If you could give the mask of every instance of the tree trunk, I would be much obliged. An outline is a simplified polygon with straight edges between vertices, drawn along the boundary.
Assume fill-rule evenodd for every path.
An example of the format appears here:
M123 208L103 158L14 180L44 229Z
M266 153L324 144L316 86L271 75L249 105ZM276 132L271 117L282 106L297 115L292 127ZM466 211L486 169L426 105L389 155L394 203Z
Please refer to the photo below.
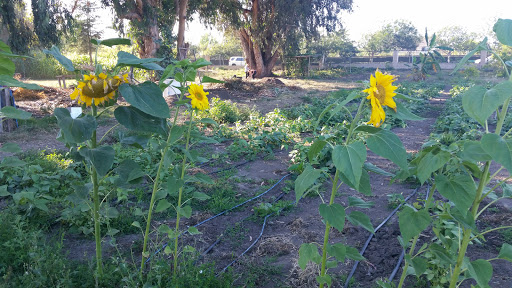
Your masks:
M136 40L139 47L139 58L154 58L156 55L156 53L160 46L159 41L160 37L160 33L158 25L158 15L155 10L161 8L161 2L158 0L136 0L135 5L131 11L119 15L119 18L128 20L141 23L139 22L147 21L147 26L144 27L144 35ZM144 14L144 5L148 6L153 11L150 15ZM144 20L148 18L151 19Z
M256 71L255 78L261 78L265 77L272 76L272 70L278 60L279 54L277 50L272 53L272 51L268 49L262 49L259 45L254 43L249 34L245 29L240 29L239 34L241 41L242 46L246 59L246 60L249 65L249 69Z
M186 58L188 47L187 43L185 43L185 38L186 18L187 14L188 0L178 0L178 5L176 6L178 10L177 12L178 18L178 34L177 41L178 55L178 60L181 60Z
M151 26L147 28L149 33L144 35L139 43L140 50L139 52L140 58L154 58L158 49L160 46L159 42L158 44L159 34L159 29L157 25L156 20L155 18L153 22L152 20Z

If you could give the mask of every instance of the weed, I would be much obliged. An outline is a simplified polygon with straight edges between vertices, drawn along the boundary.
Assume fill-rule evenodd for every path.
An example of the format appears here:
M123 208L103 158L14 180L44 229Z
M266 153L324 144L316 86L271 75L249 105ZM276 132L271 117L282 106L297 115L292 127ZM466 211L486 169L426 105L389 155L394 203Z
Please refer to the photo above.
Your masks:
M250 109L245 105L238 104L234 103L229 100L221 100L218 98L212 98L211 101L209 110L201 112L199 116L203 117L207 117L212 119L219 123L228 123L232 124L238 121L242 122L246 121L251 117L258 117L257 112Z
M249 230L240 223L235 223L235 225L227 228L224 233L225 237L230 243L234 250L238 248L247 240L246 237L247 234Z
M401 204L405 202L405 200L402 194L400 193L393 193L387 195L388 201L388 205L387 205L389 209L394 209L397 207Z

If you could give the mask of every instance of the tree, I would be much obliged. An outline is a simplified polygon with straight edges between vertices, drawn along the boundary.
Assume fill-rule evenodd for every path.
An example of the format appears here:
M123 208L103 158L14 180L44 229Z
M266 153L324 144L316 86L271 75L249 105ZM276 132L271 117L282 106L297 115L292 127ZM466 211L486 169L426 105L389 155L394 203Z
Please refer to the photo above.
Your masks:
M62 37L63 37L72 29L73 21L72 12L65 8L60 0L32 0L33 26L34 31L38 38L39 45L46 48L55 45L60 45Z
M345 28L335 32L328 33L322 36L317 40L312 42L308 42L308 52L322 55L321 65L323 65L326 57L330 54L334 54L339 57L346 58L354 56L358 52L354 44L348 37Z
M185 28L187 13L188 4L189 0L176 0L177 3L176 8L176 14L178 17L178 34L177 38L178 60L185 59L188 51L188 46L185 42Z
M375 53L384 52L389 52L393 50L415 50L419 43L421 38L419 35L417 30L412 23L402 20L397 20L392 23L385 24L381 29L373 33L364 35L360 45L370 56L370 61L372 61Z
M130 21L130 30L139 47L139 54L140 58L151 58L155 56L162 45L166 46L166 52L169 52L169 46L171 41L177 40L177 58L182 59L186 56L188 45L185 41L185 27L186 23L197 10L200 9L207 14L215 8L211 3L199 0L101 0L104 6L113 8L117 16L115 26L118 30L123 31L125 27L122 20L125 19ZM172 32L177 19L178 23L178 33L177 38L173 37Z
M92 55L94 48L91 39L97 39L101 38L102 32L94 29L94 25L97 20L99 16L92 14L98 7L93 0L87 0L78 7L79 14L77 16L76 23L78 34L77 42L78 42L79 51L87 53L89 55L90 65L93 65L93 60Z
M12 50L12 52L20 54L26 54L34 40L32 30L25 14L25 4L23 0L12 0L10 1L1 1L0 8L0 28L6 28L8 35L7 39L4 39Z
M443 28L436 33L437 37L437 44L443 46L447 46L452 48L457 51L469 51L476 47L480 43L476 39L482 38L478 34L473 32L469 32L461 26L448 26Z
M308 39L318 34L317 29L323 26L329 33L341 25L340 11L352 9L352 0L290 0L286 1L266 0L215 0L209 3L210 7L216 7L218 15L221 15L223 21L238 31L239 36L246 59L252 69L256 70L256 77L270 76L288 35L292 35L299 29ZM200 7L202 18L214 22L217 15L204 13Z
M211 56L215 56L224 59L233 56L243 55L243 52L240 41L233 31L226 31L223 36L223 40L215 45L213 45L211 52Z
M383 52L388 52L391 50L390 37L389 32L382 30L377 31L371 34L365 34L362 39L360 46L363 50L363 51L367 52L370 57L370 61L373 62L373 59L376 53Z
M123 19L129 20L132 36L135 38L139 48L139 54L140 58L152 58L156 55L157 51L160 46L160 29L161 25L167 25L174 26L175 14L171 15L163 13L163 8L168 13L174 11L174 0L147 0L143 1L139 0L102 0L103 6L112 7L117 16L116 21L114 26L120 31L124 31L124 26Z
M412 23L408 21L402 20L396 20L395 22L386 25L383 29L387 34L391 36L389 44L391 49L400 50L415 50L421 40L418 31Z
M201 56L212 56L213 47L219 44L217 40L214 38L212 36L209 32L208 34L204 34L200 39L198 47L198 50Z

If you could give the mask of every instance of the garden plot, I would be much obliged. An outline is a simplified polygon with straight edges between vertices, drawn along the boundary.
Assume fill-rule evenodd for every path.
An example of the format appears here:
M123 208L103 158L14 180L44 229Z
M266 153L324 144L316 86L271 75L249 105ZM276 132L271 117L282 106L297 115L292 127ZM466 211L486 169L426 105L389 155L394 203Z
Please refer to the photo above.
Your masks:
M183 264L191 278L204 277L204 287L316 287L319 266L310 262L304 270L299 267L299 249L303 243L322 243L325 227L318 210L319 205L328 200L332 182L328 177L317 182L311 192L297 203L294 191L297 174L288 169L307 157L303 148L306 138L312 136L311 128L324 108L348 95L347 90L362 87L352 80L369 78L367 73L341 81L333 82L287 79L245 83L236 83L229 87L211 86L210 96L220 98L212 110L215 114L205 115L223 124L221 128L205 126L199 131L217 140L217 144L196 144L198 155L204 159L189 167L190 174L208 175L213 183L195 183L187 193L203 192L212 198L192 202L193 211L188 219L182 219L181 228L196 227L201 234L180 236L179 244L188 259ZM57 256L62 263L71 263L71 271L84 277L94 269L95 243L90 231L91 219L68 207L78 204L68 197L74 192L61 186L41 185L38 189L59 199L56 205L50 202L48 212L19 202L16 207L10 198L2 197L2 213L15 211L25 217L26 225L42 228L38 239L62 237ZM105 269L112 272L110 280L136 285L143 239L139 228L145 222L145 215L138 210L148 210L151 179L145 177L142 182L102 193L117 212L106 218L102 228L112 234L103 238ZM362 195L344 183L338 189L338 196L334 202L347 207L351 196L373 204L371 208L351 207L345 212L362 211L369 215L375 229L411 194L408 205L424 201L428 190L427 184L421 187L414 180L390 183L391 177L370 172L371 195ZM1 140L18 143L26 153L20 156L28 164L55 171L61 181L84 184L87 180L83 168L79 164L69 164L69 158L52 149L64 150L63 144L55 140L57 121L45 120L51 128L39 129L37 119L27 133L23 129ZM349 283L351 287L371 287L376 281L389 278L399 261L402 249L397 239L400 232L396 213L375 233ZM426 95L420 105L411 103L410 109L425 119L418 121L404 121L388 115L387 121L409 153L417 153L423 144L431 140L445 139L450 136L431 136L442 114L449 89L444 89L442 94ZM147 269L168 274L173 258L170 248L174 243L168 231L161 230L150 237ZM470 246L467 256L489 259L497 256L503 242L512 244L511 228L486 234L487 242ZM342 232L332 229L330 243L340 242L361 250L371 233L347 220ZM116 147L116 155L136 161L147 174L155 174L158 152ZM497 203L483 214L477 223L479 229L510 224L511 210ZM493 261L494 275L488 285L495 287L512 285L512 267L508 261ZM340 125L356 113L357 107L349 104L347 113L340 112L321 124L341 134L347 131L347 124ZM343 287L355 263L353 259L329 271L333 278L333 287ZM154 215L152 226L156 229L162 225L176 226L176 214L164 210ZM399 166L369 151L366 159L378 168L394 173ZM419 279L409 275L405 287L426 287L425 276ZM110 115L106 114L98 129L99 138L111 128ZM28 174L17 175L15 181L7 180L8 185L29 185ZM432 241L433 234L426 232L419 237L418 246ZM114 143L122 139L114 134L108 141ZM20 231L35 229L19 224ZM410 87L404 76L403 89ZM37 110L34 105L19 106ZM43 259L35 264L48 265ZM469 287L469 279L460 287ZM400 279L401 268L394 279ZM176 195L169 195L170 200L176 200ZM153 285L160 285L153 277ZM174 99L165 99L172 105ZM50 174L40 178L47 180ZM49 192L61 189L59 193Z

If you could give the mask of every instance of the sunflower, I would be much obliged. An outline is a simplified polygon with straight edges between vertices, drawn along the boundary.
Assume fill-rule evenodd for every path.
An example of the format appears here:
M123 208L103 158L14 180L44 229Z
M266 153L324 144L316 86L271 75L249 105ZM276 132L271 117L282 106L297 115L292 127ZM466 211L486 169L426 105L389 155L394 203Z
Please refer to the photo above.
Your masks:
M83 76L83 81L79 81L77 86L70 96L73 100L78 98L78 104L85 104L86 106L99 105L103 105L113 99L118 88L123 83L128 83L128 73L121 76L108 76L102 72L97 76L92 73L91 74Z
M370 87L362 92L368 93L367 99L370 99L371 109L371 115L370 120L367 124L372 124L376 127L379 127L385 119L385 112L382 106L387 106L391 108L396 112L396 104L392 98L397 94L393 91L397 89L397 87L391 84L396 80L394 76L381 73L379 70L376 70L375 77L371 74L370 83Z
M186 96L191 99L191 103L192 107L200 110L204 110L209 108L209 105L207 95L210 93L203 90L203 85L191 84L188 90L190 94L190 96Z

